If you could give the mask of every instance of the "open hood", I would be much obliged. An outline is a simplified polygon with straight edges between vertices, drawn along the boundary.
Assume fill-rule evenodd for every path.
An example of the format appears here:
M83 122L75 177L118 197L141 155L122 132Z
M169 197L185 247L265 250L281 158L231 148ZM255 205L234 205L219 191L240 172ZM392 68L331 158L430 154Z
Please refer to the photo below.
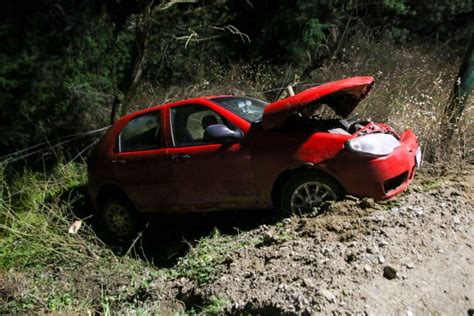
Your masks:
M274 102L265 107L262 119L264 129L271 129L280 125L283 123L296 112L304 111L306 113L314 113L322 104L326 104L333 109L336 114L345 118L350 115L359 103L369 92L374 82L374 78L370 76L354 77L328 83L305 90L295 95Z

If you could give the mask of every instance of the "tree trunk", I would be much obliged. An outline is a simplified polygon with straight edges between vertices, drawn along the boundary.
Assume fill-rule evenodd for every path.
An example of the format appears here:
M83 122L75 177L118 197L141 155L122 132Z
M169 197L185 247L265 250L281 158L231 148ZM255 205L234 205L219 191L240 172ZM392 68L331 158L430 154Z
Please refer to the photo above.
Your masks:
M154 0L138 0L138 6L139 12L136 16L135 37L134 45L132 49L131 59L127 70L118 86L118 90L116 94L112 108L110 120L112 124L119 116L126 114L129 104L135 93L139 83L143 69L143 65L145 60L145 54L148 42L151 20L150 22L151 10Z
M445 109L445 116L449 125L449 129L453 129L458 123L465 108L465 105L474 87L474 32L471 37L465 54L457 77L450 97L449 102Z

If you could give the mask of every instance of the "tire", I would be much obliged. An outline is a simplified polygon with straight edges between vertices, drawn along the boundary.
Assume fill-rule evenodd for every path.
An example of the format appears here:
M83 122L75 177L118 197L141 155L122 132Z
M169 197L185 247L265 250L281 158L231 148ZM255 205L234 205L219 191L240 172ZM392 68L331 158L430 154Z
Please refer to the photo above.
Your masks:
M281 212L288 214L297 214L311 211L319 206L326 201L343 199L343 191L340 185L332 179L310 172L305 172L293 175L283 188L281 200Z
M125 241L129 240L136 236L138 229L138 220L136 212L131 202L124 198L116 197L110 197L106 199L101 208L101 216L102 222L109 233L120 240Z

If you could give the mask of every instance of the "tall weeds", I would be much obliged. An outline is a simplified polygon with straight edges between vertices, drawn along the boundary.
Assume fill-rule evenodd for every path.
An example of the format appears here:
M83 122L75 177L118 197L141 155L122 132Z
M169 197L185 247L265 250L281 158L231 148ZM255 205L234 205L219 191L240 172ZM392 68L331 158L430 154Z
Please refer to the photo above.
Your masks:
M21 313L33 310L37 312L71 312L106 313L110 309L117 311L135 305L128 302L128 297L142 290L144 282L150 282L150 277L159 272L149 267L148 263L126 257L116 257L111 249L100 241L85 220L77 233L69 233L70 226L76 221L84 219L75 214L74 206L79 202L86 207L85 197L79 195L76 189L81 187L85 182L85 165L70 163L59 165L49 173L39 173L27 172L12 183L8 183L3 175L3 168L0 169L0 313ZM149 303L158 306L159 301ZM144 302L137 302L141 307Z
M425 162L440 165L460 167L467 162L473 162L474 133L470 130L473 125L474 97L470 98L459 124L453 128L454 136L446 140L443 136L450 127L446 126L444 112L460 63L461 52L456 53L439 46L415 43L400 45L391 42L375 41L370 37L359 33L341 48L341 56L336 60L330 60L311 73L311 78L304 78L305 82L318 84L353 76L370 75L375 77L376 83L369 97L363 101L352 115L350 119L370 119L376 121L387 122L400 132L408 128L414 131L422 144ZM136 101L135 109L189 97L201 95L231 94L247 95L272 101L280 88L289 82L299 83L298 67L275 67L265 63L250 65L239 65L220 71L219 80L213 82L205 81L197 82L186 87L157 87L150 83L143 86L140 96Z

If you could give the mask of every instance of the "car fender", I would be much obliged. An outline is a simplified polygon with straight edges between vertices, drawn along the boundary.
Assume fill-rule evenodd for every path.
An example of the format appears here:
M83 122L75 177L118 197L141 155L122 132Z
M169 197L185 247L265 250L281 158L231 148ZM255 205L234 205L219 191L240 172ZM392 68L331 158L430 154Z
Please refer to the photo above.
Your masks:
M96 210L99 210L100 205L99 204L99 200L101 196L108 187L113 188L114 191L118 191L122 194L124 194L127 199L132 203L135 208L137 205L133 198L118 182L111 180L107 180L105 181L99 185L97 190L93 190L97 193L96 196L91 196L91 198L93 205Z
M316 132L309 137L302 145L300 145L295 154L296 155L295 159L304 163L311 163L315 165L327 160L333 158L343 150L346 142L353 137L352 135L336 134L332 134L325 132Z

